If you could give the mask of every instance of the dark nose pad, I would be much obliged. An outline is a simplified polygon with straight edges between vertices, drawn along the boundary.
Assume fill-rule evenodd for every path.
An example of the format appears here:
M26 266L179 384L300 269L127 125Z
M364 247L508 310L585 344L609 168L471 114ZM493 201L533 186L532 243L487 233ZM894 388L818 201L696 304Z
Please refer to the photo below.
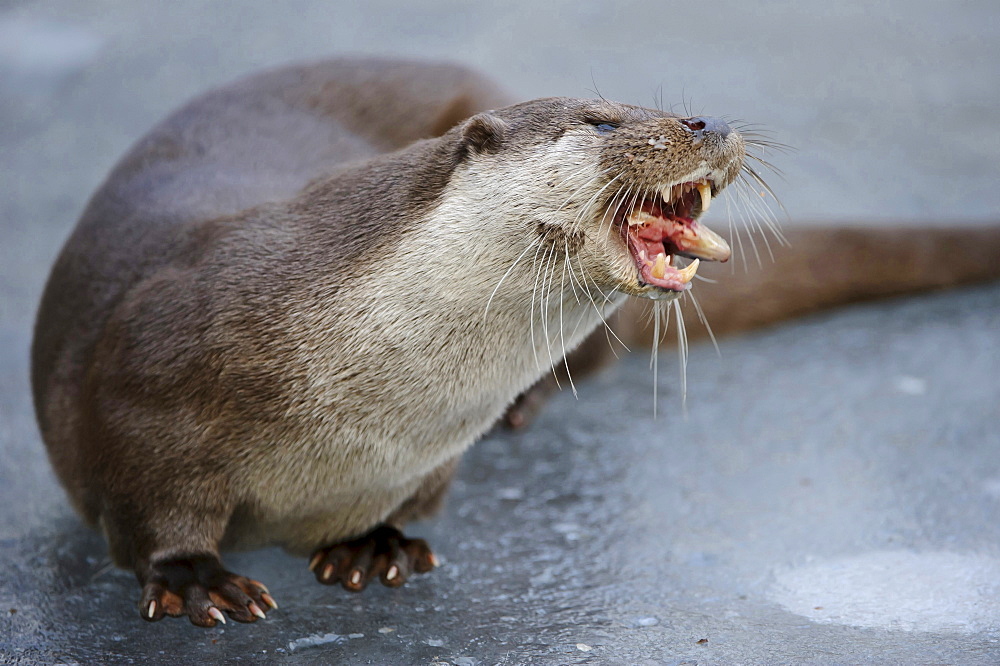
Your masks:
M689 128L695 133L696 137L701 138L705 132L716 134L724 139L730 134L731 130L727 123L720 119L712 117L695 117L679 120L679 122Z

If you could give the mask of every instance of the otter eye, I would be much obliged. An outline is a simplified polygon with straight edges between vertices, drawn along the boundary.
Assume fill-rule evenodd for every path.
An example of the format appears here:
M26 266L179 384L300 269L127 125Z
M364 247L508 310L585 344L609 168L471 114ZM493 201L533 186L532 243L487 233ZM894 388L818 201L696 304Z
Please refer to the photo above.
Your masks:
M604 121L597 121L593 120L589 122L599 134L608 134L614 132L619 126L618 124Z

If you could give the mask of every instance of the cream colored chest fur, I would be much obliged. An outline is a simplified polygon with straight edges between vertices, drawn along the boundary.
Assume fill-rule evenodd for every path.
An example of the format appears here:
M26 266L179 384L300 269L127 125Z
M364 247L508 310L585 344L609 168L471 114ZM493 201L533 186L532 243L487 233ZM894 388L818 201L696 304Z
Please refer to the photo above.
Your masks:
M542 220L570 222L579 210L552 211L552 180L566 179L572 169L576 184L589 165L558 159L562 145L528 157L539 162L529 169L513 164L485 168L477 163L454 177L438 206L395 253L381 258L367 273L371 278L340 294L336 302L301 313L298 365L306 369L304 384L293 388L300 397L288 416L295 429L279 434L283 444L258 462L270 466L271 483L254 498L263 513L273 518L330 511L345 514L338 502L358 503L359 492L365 495L366 512L389 512L425 474L465 450L496 421L508 404L578 343L618 305L623 297L606 299L566 287L571 280L580 281L581 263L561 245L548 243L535 230ZM549 181L512 182L512 173L550 173ZM248 479L257 477L257 469L246 469Z

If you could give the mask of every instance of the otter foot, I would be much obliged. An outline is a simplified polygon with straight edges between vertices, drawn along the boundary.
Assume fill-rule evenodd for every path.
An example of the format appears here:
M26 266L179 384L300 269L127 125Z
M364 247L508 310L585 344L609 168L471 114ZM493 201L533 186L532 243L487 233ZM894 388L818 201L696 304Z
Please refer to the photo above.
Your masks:
M544 377L518 396L508 408L501 422L510 430L518 430L524 428L531 424L540 413L545 404L559 387L557 380L551 375Z
M513 430L518 430L526 427L534 420L549 397L549 391L536 385L518 396L513 404L509 406L503 418L503 422L506 427Z
M362 537L316 550L310 562L309 568L320 583L331 585L339 582L348 591L362 591L370 581L377 576L385 586L394 587L402 585L412 572L425 573L438 566L439 562L424 540L407 538L397 529L382 525Z
M148 621L157 621L168 615L175 617L186 614L193 624L204 627L211 627L226 621L223 611L236 621L251 622L265 618L263 608L277 609L277 605L263 584L225 570L217 557L210 555L186 557L149 563L139 581L144 583L140 607L141 616Z

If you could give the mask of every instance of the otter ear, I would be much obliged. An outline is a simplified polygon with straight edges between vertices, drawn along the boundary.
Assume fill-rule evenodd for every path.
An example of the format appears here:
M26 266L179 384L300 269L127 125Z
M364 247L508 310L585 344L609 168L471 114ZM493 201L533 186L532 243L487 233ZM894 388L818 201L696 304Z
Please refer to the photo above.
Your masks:
M463 125L461 129L462 138L466 146L476 153L486 153L496 151L502 143L506 134L507 125L504 121L488 112L484 112L469 118Z

